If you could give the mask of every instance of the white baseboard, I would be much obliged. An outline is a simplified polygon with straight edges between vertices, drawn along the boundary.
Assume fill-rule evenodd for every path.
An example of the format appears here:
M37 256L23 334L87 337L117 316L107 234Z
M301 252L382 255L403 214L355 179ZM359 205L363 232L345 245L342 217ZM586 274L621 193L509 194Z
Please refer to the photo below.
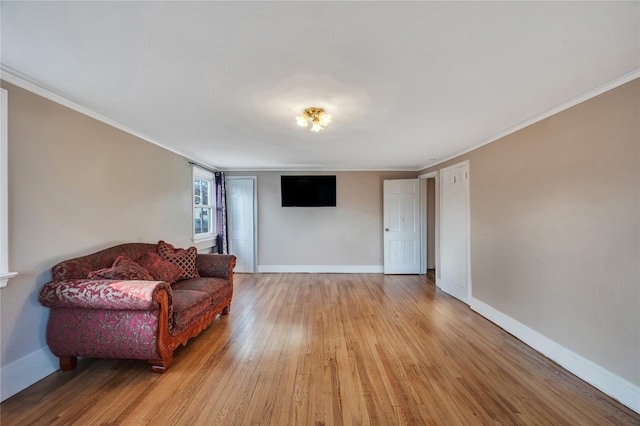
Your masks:
M472 297L470 307L480 314L577 376L636 412L640 413L640 387L624 379L553 341L532 329L481 301ZM5 366L0 369L0 402L5 400L28 387L59 369L58 359L46 347L40 349ZM260 265L259 272L274 273L382 273L382 266L374 265L334 265L330 266L312 265Z
M471 298L470 308L494 323L575 375L636 412L640 413L640 386L636 385L562 346L516 320L475 298Z
M258 265L258 273L383 273L383 265Z
M5 366L0 369L0 401L3 401L39 381L59 369L59 365L58 358L51 353L46 346L29 354Z

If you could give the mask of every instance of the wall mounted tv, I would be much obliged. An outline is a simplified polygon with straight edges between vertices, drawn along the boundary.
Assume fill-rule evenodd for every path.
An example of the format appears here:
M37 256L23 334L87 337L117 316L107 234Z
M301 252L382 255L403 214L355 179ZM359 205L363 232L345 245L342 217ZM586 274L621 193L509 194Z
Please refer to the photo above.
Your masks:
M281 175L281 193L282 207L336 207L336 175L305 175L301 176L285 175Z

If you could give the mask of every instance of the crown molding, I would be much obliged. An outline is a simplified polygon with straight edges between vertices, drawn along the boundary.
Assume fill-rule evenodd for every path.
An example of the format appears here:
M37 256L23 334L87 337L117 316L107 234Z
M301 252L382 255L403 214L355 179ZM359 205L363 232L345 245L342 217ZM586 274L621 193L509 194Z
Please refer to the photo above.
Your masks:
M72 101L56 93L52 90L22 74L5 66L0 63L0 79L54 102L111 126L129 134L153 144L194 162L198 160L163 144L151 137L135 130L127 126ZM207 165L207 167L217 170L218 168L212 165Z
M223 168L208 164L204 166L220 171L238 172L251 171L259 172L280 171L335 171L412 171L416 172L433 167L477 149L554 115L640 77L640 67L603 85L582 94L570 100L522 122L504 131L483 140L465 149L421 167L397 167L393 168L385 167L380 168L370 167L335 167L331 166L321 167L299 167L281 168L275 167L259 168L235 167ZM4 65L0 64L0 79L12 84L116 128L192 161L197 162L198 160L163 144L155 139L72 101L56 93L51 89Z
M226 168L219 169L224 172L416 172L415 167L408 167L404 168L396 167L392 168L386 167L378 167L380 168L370 167L364 168L344 166L345 167L337 167L328 166L324 167L286 167L252 168L248 167Z
M418 171L433 167L486 145L518 131L579 104L606 92L622 85L640 77L640 68L637 68L628 73L594 89L584 93L572 99L535 116L519 123L512 127L506 130L481 141L465 149L427 165L416 170Z
M0 64L0 79L12 84L90 117L176 154L181 156L194 163L198 164L202 167L216 171L241 172L247 171L264 172L271 171L285 172L333 171L416 171L415 167L396 167L392 168L386 167L379 168L369 167L364 168L356 167L335 167L331 166L319 167L299 167L281 168L275 167L259 168L235 167L223 168L209 164L203 164L198 160L163 144L153 138L72 101L56 93L53 89L49 88L42 84L33 80L17 71Z

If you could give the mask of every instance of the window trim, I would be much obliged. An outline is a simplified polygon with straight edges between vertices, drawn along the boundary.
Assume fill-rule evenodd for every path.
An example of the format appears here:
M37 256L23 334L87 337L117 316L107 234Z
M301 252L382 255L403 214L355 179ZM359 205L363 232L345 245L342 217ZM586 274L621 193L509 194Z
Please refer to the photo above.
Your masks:
M4 89L0 89L0 288L6 287L9 279L15 277L17 273L8 271L8 178L8 92Z
M198 167L194 165L192 168L191 193L192 201L192 218L191 222L192 234L192 241L195 243L200 243L206 241L213 241L217 238L217 234L215 230L216 225L215 221L216 209L215 178L214 173ZM209 195L211 212L211 228L210 232L196 234L195 229L195 210L196 206L195 202L194 181L196 179L200 179L209 181L211 192Z

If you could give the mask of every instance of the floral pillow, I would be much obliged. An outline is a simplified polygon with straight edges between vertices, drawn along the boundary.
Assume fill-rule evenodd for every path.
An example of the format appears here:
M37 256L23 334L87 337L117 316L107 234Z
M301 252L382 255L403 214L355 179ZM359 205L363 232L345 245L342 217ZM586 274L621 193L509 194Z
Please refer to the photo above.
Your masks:
M125 256L119 256L114 262L111 268L106 268L90 272L89 273L87 279L101 279L124 280L145 280L154 281L154 278L149 273L149 272L137 263Z
M162 281L171 284L179 279L184 273L184 269L164 259L156 253L148 252L136 261L139 265L146 269L155 280Z
M189 247L188 249L176 248L174 246L163 241L158 241L158 254L164 259L183 269L184 272L179 279L183 279L198 278L199 276L196 266L197 250L195 247Z

